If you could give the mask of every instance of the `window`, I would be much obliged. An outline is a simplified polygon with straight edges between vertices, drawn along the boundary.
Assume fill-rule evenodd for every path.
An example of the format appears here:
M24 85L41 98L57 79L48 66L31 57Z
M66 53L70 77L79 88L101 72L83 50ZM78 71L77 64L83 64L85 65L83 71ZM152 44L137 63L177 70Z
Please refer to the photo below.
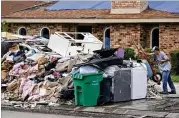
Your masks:
M26 35L27 33L26 34L26 29L24 27L20 27L18 30L18 34L21 35Z
M43 38L49 39L50 37L49 29L47 28L42 28L40 32L40 36L45 37Z
M151 32L151 37L150 35L151 39L150 42L150 46L151 48L155 46L158 46L159 48L159 29L160 28L156 27L152 29Z
M77 25L77 32L87 32L92 33L92 26L79 25L78 27ZM78 34L77 37L77 39L83 39L84 38L83 35Z
M104 32L104 36L103 43L104 41L103 45L103 48L109 49L110 47L110 28L109 27L105 29Z

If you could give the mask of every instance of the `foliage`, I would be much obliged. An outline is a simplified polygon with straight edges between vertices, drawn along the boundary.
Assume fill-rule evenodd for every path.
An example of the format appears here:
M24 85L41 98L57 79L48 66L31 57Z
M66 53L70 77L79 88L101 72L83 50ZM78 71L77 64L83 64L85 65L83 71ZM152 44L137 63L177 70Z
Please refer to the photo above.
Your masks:
M179 76L175 75L172 75L171 77L173 81L179 83Z
M141 57L138 55L136 55L135 58L137 60L141 60Z
M144 51L148 53L152 53L152 49L150 48L145 48Z
M134 49L130 48L126 48L124 49L125 51L124 59L126 60L129 60L129 58L134 59L135 59L135 53Z
M3 32L7 32L8 30L8 23L5 22L7 21L3 21L1 24L1 31Z
M173 51L170 52L172 67L172 73L175 75L179 75L179 50L175 50Z
M140 60L141 58L141 56L135 53L134 49L132 48L126 48L124 49L125 51L124 59L126 60L130 60L128 59L130 58L134 60Z

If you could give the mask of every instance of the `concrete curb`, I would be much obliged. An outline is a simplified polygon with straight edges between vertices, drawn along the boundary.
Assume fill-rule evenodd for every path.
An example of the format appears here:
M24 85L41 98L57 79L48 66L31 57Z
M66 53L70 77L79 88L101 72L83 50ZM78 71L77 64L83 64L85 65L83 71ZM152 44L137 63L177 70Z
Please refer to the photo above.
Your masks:
M172 113L166 112L158 112L154 111L136 110L118 109L113 110L111 109L105 109L101 107L78 107L70 106L72 107L62 106L55 107L49 106L44 106L40 105L34 108L35 109L17 107L11 106L2 105L1 109L3 110L7 110L14 111L38 113L53 114L68 115L79 116L83 116L90 117L88 116L98 117L102 117L106 118L111 117L111 118L116 116L120 117L120 116L125 118L132 117L141 117L146 118L150 117L155 118L164 118L170 114ZM179 113L175 113L175 115L179 116Z
M60 109L62 108L58 109L30 109L16 108L8 106L2 106L1 109L2 110L16 111L21 112L26 112L37 113L52 114L63 115L76 116L83 117L87 117L91 116L89 117L102 118L100 117L107 118L134 118L130 115L124 115L120 114L122 115L114 114L98 113L97 112L95 113L91 112L77 111L66 109Z

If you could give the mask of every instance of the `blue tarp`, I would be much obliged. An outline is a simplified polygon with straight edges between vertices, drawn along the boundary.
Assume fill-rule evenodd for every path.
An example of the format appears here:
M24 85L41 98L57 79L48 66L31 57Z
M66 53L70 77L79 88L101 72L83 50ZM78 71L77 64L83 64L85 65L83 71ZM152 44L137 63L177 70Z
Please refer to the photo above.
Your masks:
M110 0L102 1L76 1L72 0L74 1L59 1L53 5L46 8L46 10L69 10L86 9L110 9L111 7L111 5ZM158 10L165 11L173 13L179 13L179 1L149 1L149 7L152 9Z
M46 8L46 10L71 10L76 9L74 10L79 9L110 9L111 5L110 6L110 1L60 1L55 4L51 6Z
M179 13L179 1L150 1L149 3L149 7L152 9L158 10L165 11L173 13Z

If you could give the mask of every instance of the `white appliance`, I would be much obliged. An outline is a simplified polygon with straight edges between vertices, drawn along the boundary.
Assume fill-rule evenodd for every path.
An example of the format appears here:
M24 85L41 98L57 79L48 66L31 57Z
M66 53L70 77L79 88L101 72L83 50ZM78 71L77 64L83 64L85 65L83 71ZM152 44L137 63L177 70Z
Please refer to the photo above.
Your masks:
M133 100L137 99L141 99L146 98L147 92L147 72L146 67L143 67L145 66L141 64L140 66L135 67L131 69L131 75L132 73L131 78L131 99Z
M49 39L48 47L57 53L58 53L64 57L73 56L77 55L80 52L86 53L93 54L93 51L98 50L100 50L102 47L103 43L90 33L80 32L56 32L50 36L50 41ZM79 35L83 36L83 39L76 39L77 35Z

